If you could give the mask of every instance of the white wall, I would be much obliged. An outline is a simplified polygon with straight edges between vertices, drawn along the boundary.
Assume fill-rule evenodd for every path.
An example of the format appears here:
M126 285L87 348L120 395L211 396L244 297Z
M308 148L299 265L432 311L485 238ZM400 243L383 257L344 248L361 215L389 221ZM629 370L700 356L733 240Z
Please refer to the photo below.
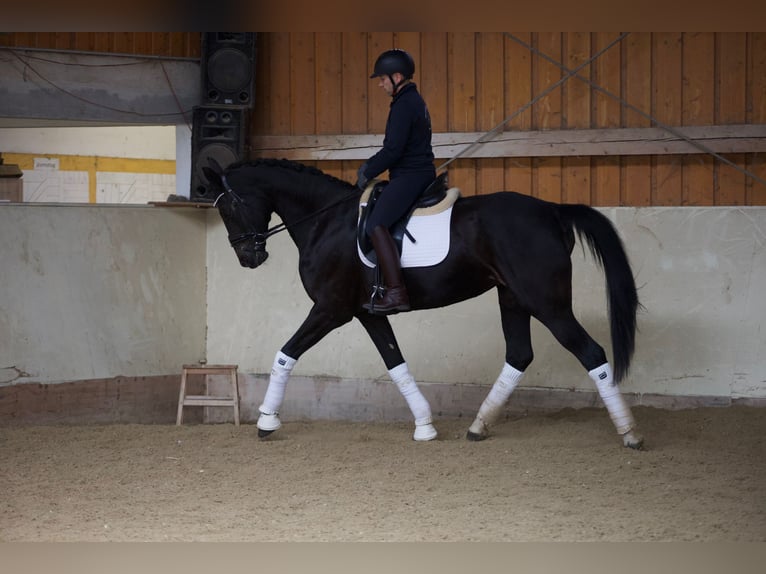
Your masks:
M0 152L94 156L122 158L174 160L176 155L176 141L175 126L98 126L94 127L46 127L0 128Z
M30 382L49 383L103 378L179 374L182 363L195 362L205 356L205 220L203 212L189 208L81 206L0 205L0 380L0 385Z
M182 363L199 360L240 364L240 372L254 376L269 373L275 353L301 323L311 304L297 277L297 251L285 232L269 239L270 259L258 270L240 268L216 211L188 208L3 205L0 214L0 384L65 381L126 376L177 374ZM602 211L616 223L627 247L645 310L640 315L635 360L622 390L632 393L661 393L674 396L766 397L763 320L766 313L766 207L738 208L610 208ZM395 315L391 320L413 373L420 382L491 384L502 366L504 349L494 292L448 308ZM385 368L361 326L353 322L332 333L302 357L294 371L296 377L330 377L347 381L388 380ZM592 390L591 382L579 364L535 322L533 334L535 357L522 386L550 389ZM610 354L602 274L578 244L575 248L574 309L584 325Z
M637 348L631 372L622 387L625 392L734 397L766 397L766 364L762 324L766 311L766 250L766 207L738 208L613 208L601 210L617 224L632 262L641 301L646 309L639 314ZM237 362L244 372L269 373L275 354L301 323L311 306L297 275L297 251L286 232L269 239L269 260L256 271L240 268L216 211L208 212L208 357L214 361ZM491 384L496 377L504 361L504 345L494 291L476 299L447 308L392 316L392 323L405 356L418 382ZM293 373L297 376L326 376L344 379L387 380L386 369L362 327L354 322L330 334L300 359ZM545 329L533 321L534 360L521 386L560 389L593 390L592 383L578 362L561 347ZM575 264L574 289L575 312L587 330L610 352L603 274L577 244L573 257Z

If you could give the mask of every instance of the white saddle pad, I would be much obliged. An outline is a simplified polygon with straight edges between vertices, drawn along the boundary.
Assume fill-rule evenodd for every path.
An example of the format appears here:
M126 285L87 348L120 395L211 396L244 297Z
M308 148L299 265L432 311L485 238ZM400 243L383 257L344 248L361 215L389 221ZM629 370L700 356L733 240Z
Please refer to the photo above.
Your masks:
M401 267L423 267L436 265L445 259L450 247L450 227L451 217L453 206L438 213L426 215L413 215L408 222L407 230L416 242L411 241L406 234L403 238L401 263ZM357 247L360 258L366 266L374 268L375 264L365 257L357 242Z

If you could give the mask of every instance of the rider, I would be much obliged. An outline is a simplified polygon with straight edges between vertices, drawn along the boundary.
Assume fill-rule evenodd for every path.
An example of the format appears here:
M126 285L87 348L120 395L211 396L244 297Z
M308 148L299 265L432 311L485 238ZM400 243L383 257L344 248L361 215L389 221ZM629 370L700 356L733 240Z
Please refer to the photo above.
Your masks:
M407 213L423 190L435 179L434 157L431 145L431 120L426 104L412 79L416 65L410 54L402 49L386 50L377 58L371 78L379 78L379 85L392 99L388 116L382 149L362 164L358 171L357 187L364 190L369 180L376 177L388 169L390 182L380 196L367 222L365 232L371 239L387 288L382 299L375 301L371 311L377 314L389 314L410 310L409 299L402 277L398 251L389 231L391 225ZM364 308L372 307L368 302Z

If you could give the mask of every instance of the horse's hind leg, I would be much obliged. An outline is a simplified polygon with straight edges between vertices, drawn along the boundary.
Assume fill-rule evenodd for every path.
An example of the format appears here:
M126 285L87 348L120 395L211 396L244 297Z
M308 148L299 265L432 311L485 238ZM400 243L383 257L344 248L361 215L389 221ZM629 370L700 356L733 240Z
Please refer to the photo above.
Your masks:
M496 422L500 415L511 394L521 379L525 370L533 360L533 352L531 343L530 314L518 307L509 292L500 287L499 291L502 325L506 346L505 363L501 372L479 409L476 417L469 429L466 436L467 440L476 441L485 439L489 434L489 427Z
M614 381L611 365L607 361L603 348L595 342L576 319L570 309L553 318L545 317L540 317L541 322L546 325L561 344L575 355L588 372L589 376L593 380L613 422L617 431L622 437L624 446L636 449L641 449L643 443L643 439L636 430L636 424L630 409Z
M368 333L383 359L389 374L407 403L415 420L415 429L412 440L421 441L429 441L437 438L437 432L432 423L432 415L430 406L418 387L414 378L410 373L407 365L400 351L388 318L384 316L379 316L366 313L357 316Z

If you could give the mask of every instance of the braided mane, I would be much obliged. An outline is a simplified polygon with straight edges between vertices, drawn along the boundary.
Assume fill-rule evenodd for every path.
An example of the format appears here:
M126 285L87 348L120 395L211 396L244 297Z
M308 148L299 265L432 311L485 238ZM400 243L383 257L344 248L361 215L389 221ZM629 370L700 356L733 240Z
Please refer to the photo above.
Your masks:
M308 175L316 176L324 178L328 183L339 184L343 185L349 188L354 187L351 183L333 176L322 171L317 168L294 161L285 159L267 158L259 158L255 159L240 160L228 166L225 171L228 172L234 169L244 167L250 167L255 168L262 165L270 167L276 167L290 170Z

